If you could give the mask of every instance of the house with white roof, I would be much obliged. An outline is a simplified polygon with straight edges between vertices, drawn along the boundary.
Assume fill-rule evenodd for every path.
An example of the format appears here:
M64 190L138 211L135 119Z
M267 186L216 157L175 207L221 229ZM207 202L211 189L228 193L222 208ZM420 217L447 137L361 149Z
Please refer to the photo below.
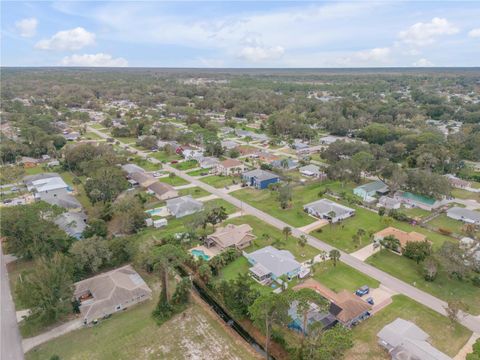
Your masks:
M309 214L318 218L325 219L335 223L339 221L350 217L355 214L355 210L353 209L337 203L328 199L321 199L314 202L304 205L304 210Z
M447 217L457 220L472 224L479 225L480 225L480 212L459 207L453 207L447 210Z
M166 205L167 209L171 215L177 218L180 218L188 215L193 214L203 209L203 203L195 199L192 196L188 195L187 196L179 197L167 200Z

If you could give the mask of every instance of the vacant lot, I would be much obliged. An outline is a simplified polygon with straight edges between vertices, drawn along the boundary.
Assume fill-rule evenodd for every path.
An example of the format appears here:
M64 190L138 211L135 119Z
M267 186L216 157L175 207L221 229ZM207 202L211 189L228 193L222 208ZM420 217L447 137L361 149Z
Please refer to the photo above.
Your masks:
M203 182L216 188L224 188L222 187L233 185L234 178L229 176L224 176L212 175L210 176L204 177L200 179Z
M192 169L197 167L198 165L197 161L193 160L189 160L187 161L183 161L173 165L173 167L174 167L179 170L187 170Z
M324 261L326 262L319 263L315 265L314 279L318 281L336 292L338 292L345 289L353 292L360 287L367 284L370 288L375 288L379 286L379 282L343 263L338 262L334 268L332 261Z
M133 158L132 162L137 165L143 168L144 170L149 171L155 171L161 169L161 165L159 164L154 164L151 162L143 158L137 156Z
M178 176L174 176L172 177L168 176L168 177L159 178L158 181L174 186L178 186L187 185L188 183L187 181Z
M471 282L450 279L445 272L439 271L437 278L432 282L425 281L422 275L422 264L418 265L412 260L405 257L396 255L391 252L386 250L382 250L368 258L366 262L406 282L410 284L415 284L416 287L446 301L460 299L469 306L469 312L473 314L480 314L480 288L473 286Z
M428 225L437 228L448 230L454 233L461 235L466 235L462 230L464 224L463 222L458 220L452 219L446 216L446 214L442 214L428 222ZM477 236L479 236L480 232L477 232Z
M160 161L165 162L169 162L174 160L178 160L177 161L182 159L180 155L176 154L177 153L170 154L162 150L159 151L151 153L150 156Z
M192 188L188 188L179 190L179 195L182 196L190 195L194 198L198 198L203 197L210 195L210 193L206 191L201 188L197 187L190 187Z
M236 212L240 210L239 209L230 203L222 199L216 199L212 200L205 202L206 207L219 207L221 206L225 208L227 214L231 214Z
M468 191L463 189L458 189L456 188L452 190L451 195L456 198L468 200L470 199L478 201L480 201L480 193L476 193Z
M55 353L62 359L113 359L233 359L250 359L254 358L245 350L244 344L226 332L215 317L200 306L194 303L183 313L176 316L159 327L150 316L157 300L152 300L147 303L138 306L120 314L116 314L110 319L92 328L86 328L68 334L42 345L27 353L26 359L48 359Z
M430 339L433 346L452 357L456 355L458 351L466 342L472 333L469 330L457 323L454 325L445 317L426 307L413 301L402 295L397 295L393 297L393 303L370 318L356 326L353 330L353 334L355 345L346 355L345 359L361 360L386 359L390 358L384 350L377 343L377 338L376 334L385 326L397 318L400 318L414 322L418 326L430 335Z

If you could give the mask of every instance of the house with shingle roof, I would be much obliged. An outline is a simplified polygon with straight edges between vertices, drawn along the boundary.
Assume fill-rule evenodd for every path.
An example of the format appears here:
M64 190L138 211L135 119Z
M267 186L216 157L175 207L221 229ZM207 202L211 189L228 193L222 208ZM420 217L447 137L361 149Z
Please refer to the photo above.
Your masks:
M84 322L86 324L137 304L152 298L152 291L139 274L135 271L131 265L124 266L75 283L74 297L80 302L80 312Z
M147 192L154 195L160 200L165 200L173 198L178 197L178 191L175 190L174 187L168 184L157 181L147 186Z
M253 240L257 237L252 233L252 227L247 224L236 225L232 224L229 224L224 227L217 228L215 232L208 236L205 242L205 246L210 247L215 246L222 250L229 248L243 249L251 245Z
M246 167L243 162L240 161L235 159L227 159L223 161L222 161L217 164L216 169L217 174L220 174L226 176L238 174L242 173L245 171Z
M253 266L249 270L254 279L261 283L266 283L272 280L275 280L285 275L289 279L296 277L301 273L301 265L295 258L291 252L287 250L280 250L270 246L265 247L250 253L242 253Z
M202 202L195 199L194 200L192 196L189 195L181 197L174 198L166 201L167 205L166 204L167 209L172 216L179 218L195 213L202 210L204 206Z
M371 202L370 201L374 200L374 196L379 195L385 195L389 190L387 185L381 180L376 180L378 181L371 182L357 187L353 190L354 194L360 197L365 201Z

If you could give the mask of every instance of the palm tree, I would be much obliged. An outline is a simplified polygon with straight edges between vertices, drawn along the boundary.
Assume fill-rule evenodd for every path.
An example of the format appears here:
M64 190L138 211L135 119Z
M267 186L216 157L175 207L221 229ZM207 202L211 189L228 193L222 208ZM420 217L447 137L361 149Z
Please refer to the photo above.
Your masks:
M357 231L357 234L359 238L360 242L361 243L362 243L363 237L366 233L365 229L361 228L360 227Z
M307 239L305 235L302 234L298 239L298 243L302 249L303 250L307 243ZM302 253L302 257L305 257L305 254Z
M340 250L334 249L329 252L329 256L333 263L334 267L336 267L337 262L340 258L341 255L339 251Z
M284 227L282 231L285 236L285 240L286 242L288 241L288 237L292 234L292 229L290 227L286 226L287 227Z

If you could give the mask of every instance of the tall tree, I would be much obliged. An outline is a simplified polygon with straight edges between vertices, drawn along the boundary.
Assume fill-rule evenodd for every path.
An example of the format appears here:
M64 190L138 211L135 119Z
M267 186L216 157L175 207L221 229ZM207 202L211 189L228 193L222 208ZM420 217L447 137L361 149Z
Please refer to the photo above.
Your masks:
M340 259L341 255L340 251L336 249L333 249L329 252L329 256L333 263L334 267L336 267L337 261Z

